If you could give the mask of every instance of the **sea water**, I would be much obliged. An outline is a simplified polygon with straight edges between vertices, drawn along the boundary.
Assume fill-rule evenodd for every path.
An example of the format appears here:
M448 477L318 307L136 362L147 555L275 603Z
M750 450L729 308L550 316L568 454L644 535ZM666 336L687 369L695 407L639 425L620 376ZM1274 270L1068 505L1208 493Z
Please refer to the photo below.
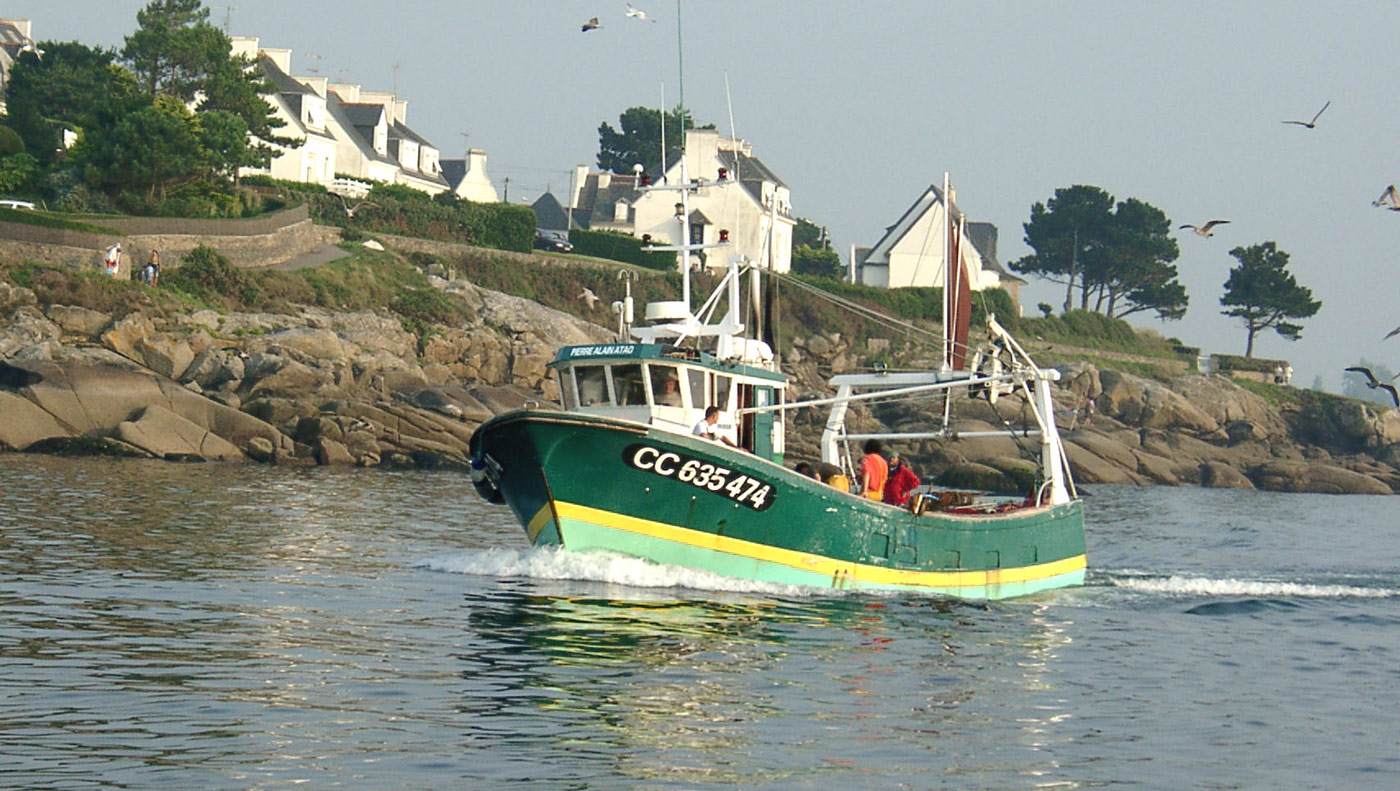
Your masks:
M1230 490L1093 487L1086 492L1090 571L1085 587L985 605L924 596L858 594L749 584L623 559L530 549L506 509L479 502L464 475L0 455L0 787L32 789L1044 789L1375 789L1400 787L1400 545L1395 497L1292 495Z

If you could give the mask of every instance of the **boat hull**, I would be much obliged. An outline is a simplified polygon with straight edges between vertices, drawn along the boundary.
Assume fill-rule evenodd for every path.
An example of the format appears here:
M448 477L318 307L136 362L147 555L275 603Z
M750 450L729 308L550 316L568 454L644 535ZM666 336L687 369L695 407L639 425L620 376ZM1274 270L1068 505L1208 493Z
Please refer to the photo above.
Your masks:
M762 459L703 439L652 429L644 425L584 414L524 411L499 416L483 424L471 439L473 459L488 479L483 494L508 504L534 546L561 546L572 551L606 551L747 580L818 587L928 592L975 599L1000 599L1083 583L1086 561L1082 504L1078 501L987 515L923 514L854 497Z

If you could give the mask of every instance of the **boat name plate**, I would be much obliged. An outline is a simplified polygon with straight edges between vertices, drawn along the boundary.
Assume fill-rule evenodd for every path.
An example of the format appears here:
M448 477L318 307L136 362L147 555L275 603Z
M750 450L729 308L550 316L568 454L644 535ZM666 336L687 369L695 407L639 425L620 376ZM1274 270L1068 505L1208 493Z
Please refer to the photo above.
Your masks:
M682 482L726 497L738 504L760 512L769 509L775 498L774 487L771 483L689 455L644 444L631 444L622 453L624 462L637 469Z

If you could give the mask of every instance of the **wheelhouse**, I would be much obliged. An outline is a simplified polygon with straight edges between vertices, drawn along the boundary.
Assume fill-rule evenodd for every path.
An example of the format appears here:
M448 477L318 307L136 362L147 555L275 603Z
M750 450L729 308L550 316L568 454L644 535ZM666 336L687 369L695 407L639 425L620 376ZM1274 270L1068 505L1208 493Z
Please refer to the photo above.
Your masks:
M782 374L741 364L721 362L707 352L662 344L619 343L563 347L550 365L558 377L563 410L631 421L674 433L690 434L711 404L719 409L718 432L756 456L781 464L784 452L783 409L743 412L751 408L780 406L785 403L786 377Z

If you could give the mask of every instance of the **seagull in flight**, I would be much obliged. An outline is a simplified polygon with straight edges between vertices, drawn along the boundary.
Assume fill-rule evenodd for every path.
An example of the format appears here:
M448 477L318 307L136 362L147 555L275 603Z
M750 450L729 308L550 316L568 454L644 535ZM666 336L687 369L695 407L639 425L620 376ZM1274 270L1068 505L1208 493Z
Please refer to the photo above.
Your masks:
M371 201L362 201L358 203L353 207L348 204L343 196L339 196L346 213L348 217L353 217L357 211L363 208L379 208L379 205Z
M1382 340L1386 340L1395 335L1400 335L1400 327L1398 327L1393 330L1389 332L1386 336L1384 336Z
M1321 114L1330 106L1330 100L1328 100L1321 110L1320 109L1316 115L1314 115L1311 121L1298 121L1296 120L1284 121L1281 123L1299 125L1309 129L1315 128L1316 123Z
M591 18L581 26L581 31L586 32L597 29L601 27L597 16Z
M1366 378L1366 386L1371 389L1381 389L1386 391L1391 395L1396 407L1400 407L1400 393L1397 393L1397 388L1388 382L1383 382L1377 379L1369 368L1363 367L1347 367L1345 371L1362 373Z
M647 13L644 11L636 8L629 3L627 3L627 10L625 13L626 17L645 21L648 20ZM649 20L654 23L655 19Z
M1373 201L1373 206L1382 207L1392 211L1400 211L1400 197L1394 184L1388 186L1378 199Z
M1212 230L1215 226L1229 223L1230 221L1217 219L1208 222L1201 226L1189 224L1184 224L1179 226L1180 229L1191 229L1198 235L1204 237L1210 237L1214 235Z
M581 293L576 298L584 301L590 311L594 310L599 299L595 293L590 288L585 287Z

